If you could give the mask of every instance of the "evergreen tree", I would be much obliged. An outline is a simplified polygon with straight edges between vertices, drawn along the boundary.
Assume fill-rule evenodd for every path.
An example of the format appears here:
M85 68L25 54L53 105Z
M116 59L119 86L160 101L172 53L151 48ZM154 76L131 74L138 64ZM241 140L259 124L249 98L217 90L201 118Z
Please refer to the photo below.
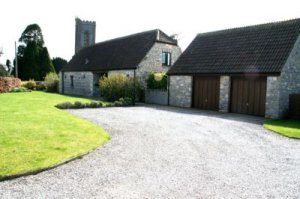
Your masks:
M56 57L52 59L52 62L54 66L56 72L59 73L60 70L68 63L67 60L64 59L59 57Z
M11 64L11 62L8 58L6 61L6 65L9 76L11 73L13 68Z
M8 74L3 65L1 63L0 65L0 77L1 77L5 76L3 77L8 76Z
M33 42L29 42L26 47L24 53L23 60L20 60L19 64L19 77L24 80L34 79L35 80L39 80L41 79L39 75L39 48L35 41L31 41Z
M32 24L27 26L20 37L19 41L24 43L26 45L20 45L18 48L18 67L19 77L23 80L33 79L36 80L43 80L48 72L55 72L54 67L51 60L47 49L44 45L44 41L41 29L37 24Z
M44 43L43 35L41 29L38 24L31 24L26 27L26 28L23 32L19 40L21 42L25 43L27 46L29 42L35 41L38 46L43 47Z
M55 72L55 70L49 55L48 51L46 47L44 47L40 53L40 54L39 75L40 79L41 79L45 80L43 79L45 78L47 73L51 72Z

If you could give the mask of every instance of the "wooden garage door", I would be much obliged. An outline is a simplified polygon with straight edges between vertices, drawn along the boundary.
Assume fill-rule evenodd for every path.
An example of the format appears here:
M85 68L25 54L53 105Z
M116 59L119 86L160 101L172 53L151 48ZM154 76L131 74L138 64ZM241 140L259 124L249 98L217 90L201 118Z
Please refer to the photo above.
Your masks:
M264 116L265 114L266 91L266 77L248 77L232 77L231 92L231 112L238 113L255 115L260 116Z
M218 77L199 77L195 76L193 79L193 107L196 108L208 110L215 110L217 111L219 107L219 96L220 78Z

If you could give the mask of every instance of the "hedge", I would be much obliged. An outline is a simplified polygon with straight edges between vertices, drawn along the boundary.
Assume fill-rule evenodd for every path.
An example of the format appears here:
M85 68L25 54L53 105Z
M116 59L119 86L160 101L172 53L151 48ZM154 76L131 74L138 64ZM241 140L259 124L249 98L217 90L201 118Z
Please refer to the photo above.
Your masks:
M0 77L0 93L3 93L8 92L17 87L20 87L21 85L21 80L17 78L9 77Z

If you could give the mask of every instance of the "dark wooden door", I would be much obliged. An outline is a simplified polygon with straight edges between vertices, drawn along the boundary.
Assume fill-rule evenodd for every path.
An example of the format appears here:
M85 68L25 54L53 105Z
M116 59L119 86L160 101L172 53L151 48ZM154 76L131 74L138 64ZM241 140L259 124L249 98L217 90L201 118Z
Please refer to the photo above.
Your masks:
M231 92L231 112L236 113L248 114L252 115L263 116L265 115L266 89L267 84L266 80L266 77L232 77Z
M220 78L218 77L199 77L195 76L193 79L193 107L196 108L207 110L215 110L217 111L219 107L219 98Z

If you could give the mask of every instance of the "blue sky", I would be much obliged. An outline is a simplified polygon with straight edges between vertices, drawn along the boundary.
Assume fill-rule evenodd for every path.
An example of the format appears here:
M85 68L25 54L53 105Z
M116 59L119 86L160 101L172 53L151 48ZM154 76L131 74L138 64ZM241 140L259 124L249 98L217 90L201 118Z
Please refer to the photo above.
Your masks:
M91 20L96 21L96 42L98 42L134 33L158 28L169 34L179 34L179 44L184 50L196 35L198 33L243 26L284 20L296 18L300 18L300 1L292 0L279 1L259 0L244 1L230 0L223 1L211 0L202 1L200 0L187 0L183 1L169 0L112 0L108 1L94 0L75 0L71 1L61 0L28 0L24 1L12 0L5 0L1 2L0 23L1 27L0 36L0 45L3 49L4 54L0 58L0 63L5 63L6 58L12 60L14 57L14 41L18 40L23 30L30 24L35 23L39 24L42 29L45 41L45 44L48 48L51 57L61 57L68 60L74 55L75 35L75 18L76 16L84 20Z

